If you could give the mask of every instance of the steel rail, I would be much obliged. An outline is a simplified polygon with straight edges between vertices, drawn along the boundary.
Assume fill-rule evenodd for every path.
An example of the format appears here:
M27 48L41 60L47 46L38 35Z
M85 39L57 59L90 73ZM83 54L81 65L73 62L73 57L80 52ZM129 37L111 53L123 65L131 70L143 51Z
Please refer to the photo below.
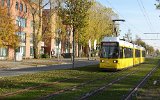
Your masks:
M28 87L24 89L19 90L14 92L9 92L11 93L4 94L1 96L0 97L1 98L8 97L6 96L11 96L25 92L38 88L44 87L47 86L55 85L56 84L70 80L71 79L62 79L64 80L59 80L51 83L47 83L41 84L37 86ZM77 79L78 78L82 76L80 76L78 77L73 77L73 79Z
M69 91L75 90L86 85L96 81L99 80L104 79L107 77L105 76L110 76L118 73L124 71L128 69L134 68L136 67L127 67L129 68L122 69L122 70L117 72L113 72L109 74L104 76L104 77L97 78L92 80L86 81L85 82L78 85L73 86L68 88L62 89L58 91L52 93L40 98L37 100L41 100L48 99L61 94L62 93Z
M125 75L121 77L119 77L116 79L112 81L111 82L104 85L103 86L89 92L84 95L77 100L85 100L89 97L107 88L108 88L119 81L131 75L132 74L136 73L137 71L138 73L138 69L134 71L132 71L132 72Z
M74 90L80 87L82 87L88 84L98 80L106 78L106 77L107 76L110 76L114 74L115 73L111 73L107 75L106 76L105 77L97 78L96 79L87 81L78 85L73 86L68 88L62 89L60 90L47 95L47 96L42 97L37 100L40 100L49 99L50 98L65 92Z
M13 96L17 94L23 93L31 90L43 87L51 86L56 84L60 83L71 80L72 79L77 79L82 77L83 76L79 76L77 77L69 78L60 80L50 83L44 83L37 86L33 86L25 88L26 89L21 89L16 91L7 93L0 96L0 98L4 98L9 96ZM91 81L93 81L92 79ZM107 76L108 76L108 75L107 74ZM88 83L89 83L89 82L88 81ZM75 87L76 87L76 86L75 85Z
M144 78L140 81L138 85L134 87L124 99L125 100L130 100L132 96L138 89L139 88L143 85L143 84L153 73L153 72L157 71L156 70L159 66L160 62L159 61L158 65L153 68Z
M101 79L106 78L106 76L108 76L119 73L120 72L124 71L128 69L134 68L136 67L130 67L126 68L120 71L108 74L109 75L106 75L103 77L92 80L90 80L79 85L73 86L70 88L66 88L50 94L39 99L46 98L52 97L61 93L65 93L63 92L74 90L78 88L86 85L90 83ZM11 96L22 93L32 90L38 88L50 86L63 82L70 80L71 80L70 77L69 79L65 79L56 81L51 83L46 83L38 85L39 86L28 87L24 89L23 89L13 92L8 93L1 96L0 97L3 97L4 98L8 96ZM76 79L82 77L80 76L76 77L71 78L73 79Z

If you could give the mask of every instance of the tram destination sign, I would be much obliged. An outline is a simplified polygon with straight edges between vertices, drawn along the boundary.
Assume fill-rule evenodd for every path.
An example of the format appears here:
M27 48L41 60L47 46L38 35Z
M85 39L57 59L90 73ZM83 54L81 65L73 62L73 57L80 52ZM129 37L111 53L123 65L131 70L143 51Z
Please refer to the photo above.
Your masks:
M118 46L118 44L114 42L102 42L102 46Z

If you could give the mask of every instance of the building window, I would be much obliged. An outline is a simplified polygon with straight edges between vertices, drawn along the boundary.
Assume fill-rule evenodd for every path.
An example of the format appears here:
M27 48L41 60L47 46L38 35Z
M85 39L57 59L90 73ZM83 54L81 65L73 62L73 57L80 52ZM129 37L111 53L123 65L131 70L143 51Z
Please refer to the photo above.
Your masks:
M27 27L27 19L19 17L17 17L16 22L17 25L23 27L23 28Z
M34 44L33 43L33 34L31 32L30 37L30 43Z
M23 11L23 5L24 4L20 3L20 11Z
M17 50L17 52L22 53L23 58L24 57L26 52L26 47L24 46L20 46Z
M7 57L7 48L0 48L0 57Z
M25 5L24 12L27 13L27 5Z
M30 46L30 56L34 56L34 51L33 46Z
M27 19L24 19L25 27L27 27Z
M1 6L4 6L4 0L1 0Z
M24 43L26 42L26 33L22 32L18 32L16 33L20 38L21 42Z
M7 0L7 7L10 7L10 0Z
M18 10L18 7L19 5L17 1L15 6L16 10Z

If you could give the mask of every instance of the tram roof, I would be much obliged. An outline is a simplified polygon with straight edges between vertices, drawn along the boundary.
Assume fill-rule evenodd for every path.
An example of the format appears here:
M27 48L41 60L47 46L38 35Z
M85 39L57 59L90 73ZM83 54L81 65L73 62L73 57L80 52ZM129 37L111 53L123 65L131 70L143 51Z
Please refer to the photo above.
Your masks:
M124 46L133 48L134 45L134 48L138 49L145 50L145 48L134 44L123 40L119 39L119 37L103 37L105 38L101 41L104 42L118 42L119 44Z

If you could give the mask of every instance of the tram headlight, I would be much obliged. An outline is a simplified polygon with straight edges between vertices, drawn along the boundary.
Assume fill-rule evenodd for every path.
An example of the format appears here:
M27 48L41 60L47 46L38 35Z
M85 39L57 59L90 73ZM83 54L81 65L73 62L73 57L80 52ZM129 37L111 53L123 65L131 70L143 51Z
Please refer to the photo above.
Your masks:
M101 60L102 64L104 61L105 60Z
M113 63L118 63L118 60L113 60Z

